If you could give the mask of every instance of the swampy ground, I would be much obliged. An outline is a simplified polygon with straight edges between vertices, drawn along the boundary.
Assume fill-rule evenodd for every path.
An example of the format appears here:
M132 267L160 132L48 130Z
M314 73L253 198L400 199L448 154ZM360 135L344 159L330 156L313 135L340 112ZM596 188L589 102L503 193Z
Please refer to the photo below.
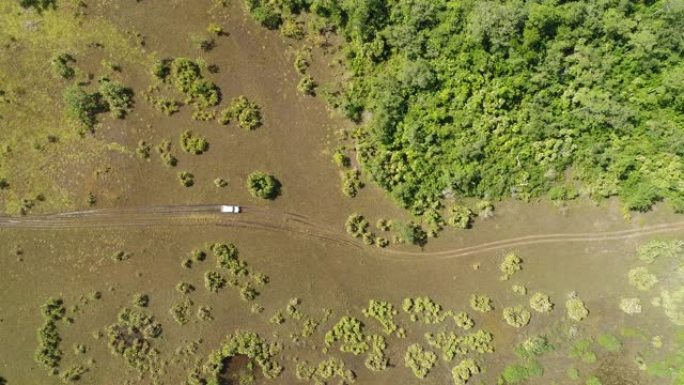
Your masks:
M445 230L422 247L394 244L386 248L365 245L344 232L345 219L354 212L362 214L378 236L393 237L373 225L380 218L404 221L412 218L369 180L353 200L341 194L339 169L330 157L352 124L328 109L323 99L297 93L298 76L292 62L299 45L254 23L239 2L175 1L127 2L89 1L86 8L58 1L56 9L41 13L7 2L0 6L2 44L0 64L4 103L1 107L3 152L1 168L11 187L0 191L4 212L17 216L25 199L35 200L24 217L88 209L120 210L160 206L231 203L259 208L267 220L280 221L283 213L295 214L309 227L295 232L286 220L273 227L216 226L216 213L181 220L107 225L106 217L90 228L0 228L0 379L9 385L38 383L131 384L263 383L458 384L451 371L462 359L473 358L480 369L467 383L589 384L681 384L684 340L682 325L682 219L662 205L645 214L626 215L617 201L564 203L497 201L495 215L466 230ZM201 58L219 70L205 75L221 89L223 103L243 94L262 108L263 124L253 131L193 119L191 105L168 117L145 100L142 93L155 83L150 70L156 60L175 57ZM60 97L66 82L52 76L51 57L67 51L74 56L79 80L105 74L122 81L135 91L135 106L122 121L102 115L93 132L79 137L76 122L63 116ZM491 351L464 350L447 360L441 357L453 347L431 345L424 334L454 333L461 338L479 330L492 334ZM260 353L246 359L248 348L224 354L218 377L206 365L212 353L239 331L255 331L260 339L252 346L269 347L273 354ZM283 187L275 200L254 199L244 186L248 173L260 169L276 176ZM329 64L336 53L333 46L313 49L311 71L319 81L340 76L339 68ZM434 364L424 364L429 373L420 380L407 365L406 351L414 343L435 354ZM135 156L141 140L153 146L168 139L179 162L175 168L166 167L154 150L146 157ZM371 300L387 302L396 312L384 316L404 332L385 332L378 321L362 313ZM206 136L210 149L199 156L183 152L176 143L185 129ZM128 308L158 322L162 333L150 333L122 324L121 311ZM59 335L51 340L59 358L53 366L35 359L48 340L42 337L48 323ZM511 327L501 315L505 308L520 305L532 314L528 325ZM213 22L224 28L211 51L202 51L193 43ZM630 270L644 266L658 281L641 290L629 283ZM589 314L580 321L569 318L565 303L573 294L582 300ZM671 253L660 252L650 265L637 257L652 241L669 245ZM329 333L345 315L364 325L332 340ZM537 291L548 295L555 306L546 314L530 309L530 299ZM234 244L240 254L226 263L210 246L216 243ZM473 294L491 297L494 310L480 313L469 305ZM41 314L41 307L51 299L63 300L64 313L54 318ZM512 252L521 259L520 268L503 280L502 262ZM541 352L522 354L519 345L541 335L546 342ZM425 297L432 307L411 313L403 308L407 298ZM640 300L640 313L628 314L619 307L622 299ZM216 272L226 281L215 292L208 289L207 272ZM451 316L463 311L475 322L471 328L458 327ZM194 174L194 185L186 188L177 181L178 170ZM465 248L511 239L519 241L462 253ZM372 336L383 336L386 346L376 351L368 346ZM260 362L280 367L276 377L261 371ZM524 237L559 234L548 242ZM360 348L359 354L339 350L345 344ZM113 346L119 341L129 349L126 357ZM116 63L121 69L109 71L102 60ZM212 181L222 177L229 183L220 189ZM129 327L127 337L111 335ZM195 290L178 289L185 282ZM316 236L324 229L328 239Z

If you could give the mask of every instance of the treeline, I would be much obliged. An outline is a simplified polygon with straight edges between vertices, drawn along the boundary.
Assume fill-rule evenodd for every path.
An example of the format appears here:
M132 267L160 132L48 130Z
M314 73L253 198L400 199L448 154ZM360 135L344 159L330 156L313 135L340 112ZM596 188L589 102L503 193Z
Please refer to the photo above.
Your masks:
M292 20L307 23L321 31L335 31L344 37L344 58L352 79L332 103L358 122L365 111L372 118L359 129L359 157L366 171L401 204L419 214L448 194L464 197L528 199L543 196L568 200L580 195L598 198L618 195L630 210L647 210L658 200L667 199L679 211L684 211L683 167L684 143L684 8L680 0L637 1L615 0L587 1L540 0L536 1L358 0L286 0L277 2L248 0L247 5L254 18L269 28L278 28Z

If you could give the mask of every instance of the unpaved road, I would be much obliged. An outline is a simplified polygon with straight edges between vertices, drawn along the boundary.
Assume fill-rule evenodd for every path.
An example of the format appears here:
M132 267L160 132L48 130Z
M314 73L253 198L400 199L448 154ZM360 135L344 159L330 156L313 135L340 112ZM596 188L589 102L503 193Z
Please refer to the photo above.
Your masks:
M351 238L342 230L342 226L333 227L302 215L250 206L243 206L241 214L230 214L220 213L219 205L179 205L124 209L108 209L81 211L57 214L20 217L0 217L0 228L33 229L59 229L82 228L203 226L207 225L279 231L304 235L340 245L361 249L362 245ZM480 253L529 245L574 242L601 242L634 238L657 234L684 231L684 221L681 221L616 231L581 233L558 233L529 235L506 239L460 248L431 252L388 249L378 249L376 255L394 260L413 260L417 258L444 259L451 259Z

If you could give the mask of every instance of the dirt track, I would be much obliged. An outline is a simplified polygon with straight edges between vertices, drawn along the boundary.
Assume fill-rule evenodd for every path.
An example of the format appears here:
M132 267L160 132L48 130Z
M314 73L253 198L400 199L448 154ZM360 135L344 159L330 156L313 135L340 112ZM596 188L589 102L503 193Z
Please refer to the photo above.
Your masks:
M82 211L58 214L21 217L0 217L0 228L35 229L105 228L114 227L137 227L214 226L246 228L294 233L316 238L336 244L363 250L363 245L351 239L340 227L332 227L301 215L249 206L242 206L243 212L239 214L223 214L219 212L219 205L188 205L186 206L164 206L117 210L109 209ZM418 257L445 260L480 253L528 245L573 242L596 242L626 239L661 233L684 231L684 221L616 231L584 233L560 233L528 235L454 249L433 252L386 249L377 249L374 255L394 260L414 260Z

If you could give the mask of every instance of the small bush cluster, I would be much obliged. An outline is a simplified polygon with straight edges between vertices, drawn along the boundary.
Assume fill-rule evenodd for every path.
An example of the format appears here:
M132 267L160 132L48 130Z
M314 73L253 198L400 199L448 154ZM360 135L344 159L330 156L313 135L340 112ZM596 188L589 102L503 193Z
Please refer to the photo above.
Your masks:
M385 370L388 366L389 360L385 353L387 346L384 336L375 335L371 335L368 339L369 350L366 358L364 363L367 368L372 371L380 371Z
M57 322L61 320L65 317L66 311L62 299L56 298L50 298L45 304L41 306L41 311L44 322L42 326L38 329L38 347L34 356L34 360L52 373L57 373L62 356L62 352L59 348L62 339L57 328Z
M424 229L420 226L412 222L396 222L393 226L393 230L396 231L400 241L403 242L420 246L424 246L427 242L427 234Z
M178 173L178 178L181 184L185 187L192 187L194 184L194 175L191 173L187 171L182 171Z
M417 322L419 321L425 324L434 324L441 323L448 314L442 314L442 306L434 302L431 298L424 296L425 297L405 298L402 303L402 307L403 311L409 314L412 321Z
M74 85L69 87L64 91L63 100L66 106L67 115L83 124L83 125L92 130L96 122L96 115L104 110L97 93L88 93L78 86Z
M473 214L471 210L465 206L457 205L453 205L449 211L449 216L447 222L450 226L462 229L466 229L470 227L472 223Z
M162 62L155 66L154 73L163 79L170 75L177 90L183 93L189 98L190 102L196 103L200 108L215 106L220 102L221 96L219 88L213 83L204 78L199 64L187 58L176 58L171 61Z
M637 267L629 270L628 275L629 283L634 286L639 290L643 291L647 291L649 290L658 283L658 279L654 274L650 273L646 267Z
M641 313L642 309L641 302L638 297L633 297L629 298L622 298L619 304L619 308L624 312L631 315L633 314L637 314Z
M369 222L361 215L357 213L352 213L347 219L345 223L345 229L347 233L356 238L362 238L365 244L372 244L375 238L374 234L368 230L369 226Z
M661 258L672 258L684 256L684 241L678 240L665 241L657 240L652 240L640 246L637 251L637 255L638 259L646 263L650 264Z
M153 341L161 336L162 330L161 324L158 323L151 314L142 309L132 308L123 308L118 315L118 319L116 323L110 325L106 328L108 339L108 344L112 353L121 356L131 368L135 369L140 372L150 372L159 366L158 357L158 352L153 346Z
M325 384L337 377L341 383L353 383L356 377L353 371L345 368L344 362L336 358L332 358L332 357L320 362L317 366L311 367L308 366L306 361L297 363L295 373L297 379L303 381L313 381L314 384Z
M474 322L472 318L468 315L468 313L462 311L454 315L453 316L456 326L457 326L465 330L469 330L470 329L474 326Z
M123 119L133 106L133 92L131 89L116 81L111 80L107 78L102 78L98 80L99 86L99 94L104 104L113 117Z
M483 330L479 330L460 337L452 332L440 332L436 334L426 333L425 338L429 346L439 349L442 353L442 359L446 361L451 361L457 354L463 356L471 352L484 353L490 353L494 351L493 342L493 334Z
M64 53L59 55L51 62L55 71L57 75L65 79L70 79L75 76L75 72L74 68L70 66L70 63L74 63L75 59L67 53Z
M530 312L522 306L518 305L519 306L507 307L503 309L503 317L506 322L511 326L518 328L525 326L529 323L531 316Z
M345 196L350 197L356 197L359 191L364 185L360 179L360 171L357 169L348 169L340 172L340 176L342 181L342 191Z
M261 110L259 106L248 99L244 96L238 96L231 101L230 105L219 114L218 121L219 123L224 125L228 124L231 120L236 119L239 126L244 129L249 130L255 129L262 125L262 119Z
M437 358L434 352L424 350L420 344L415 343L409 346L404 357L406 367L411 368L415 376L421 379L425 378L436 362Z
M493 302L491 298L485 295L473 294L470 298L470 305L474 310L482 312L486 312L490 311L494 309Z
M518 356L522 358L528 358L540 356L546 353L550 352L554 350L554 346L550 344L547 337L542 335L536 335L528 338L522 343L516 347L515 351Z
M459 364L452 368L451 372L454 385L465 385L473 375L480 373L480 368L473 359L463 359Z
M273 176L260 171L256 171L247 176L246 187L252 196L263 199L275 199L280 193L281 183Z
M19 0L19 5L24 8L33 8L40 13L46 10L51 9L56 9L56 0Z
M532 377L538 377L543 375L543 367L535 360L530 360L522 364L514 364L506 366L501 376L501 377L505 384L523 383Z
M510 278L514 274L522 269L522 260L514 253L508 253L504 258L504 259L500 265L500 269L504 274L501 278L502 280L506 280Z
M363 324L357 319L352 317L344 316L334 325L332 329L327 332L324 339L326 347L330 347L334 342L340 342L340 351L352 353L356 355L362 354L369 350L369 346L363 332Z
M315 89L317 85L313 78L310 75L306 74L301 77L299 82L297 85L297 89L300 93L304 95L315 96Z
M201 154L207 151L209 147L209 144L205 137L198 135L194 135L190 130L185 130L181 135L179 141L181 148L186 152L197 155Z
M209 291L216 293L225 286L226 282L225 278L217 271L207 271L204 276L204 280L205 286Z
M190 318L191 309L193 305L193 301L188 297L184 297L182 300L176 303L171 307L169 311L173 318L178 324L183 325L187 324L189 322Z
M571 319L577 321L581 321L588 316L589 312L584 303L574 292L566 302L567 316Z
M398 313L391 303L384 301L378 301L371 299L367 308L362 311L365 316L374 318L381 323L386 334L392 334L398 327L394 320L394 316Z
M535 292L530 298L530 307L534 310L541 313L545 313L549 312L553 310L554 304L550 301L550 297L546 294L539 292Z

